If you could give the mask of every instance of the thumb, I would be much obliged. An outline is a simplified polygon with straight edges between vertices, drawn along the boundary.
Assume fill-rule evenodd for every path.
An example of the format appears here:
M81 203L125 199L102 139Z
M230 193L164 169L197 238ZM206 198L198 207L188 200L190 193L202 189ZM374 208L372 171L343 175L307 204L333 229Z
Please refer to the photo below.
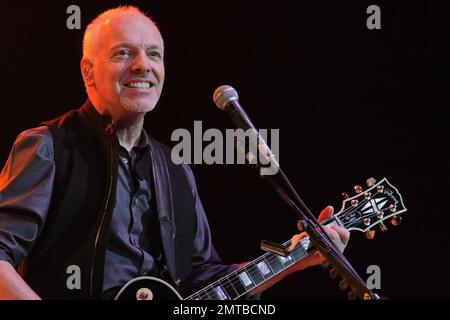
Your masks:
M334 213L334 209L333 206L328 206L324 209L323 209L319 216L318 221L321 222L325 220L330 218L333 214Z

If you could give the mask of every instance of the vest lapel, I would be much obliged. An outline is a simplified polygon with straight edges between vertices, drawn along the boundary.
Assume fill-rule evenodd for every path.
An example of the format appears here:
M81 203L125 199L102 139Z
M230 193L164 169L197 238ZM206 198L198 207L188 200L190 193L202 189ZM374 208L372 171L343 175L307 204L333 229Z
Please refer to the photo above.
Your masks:
M150 149L152 161L152 168L156 202L157 209L159 216L161 232L161 238L168 269L174 283L176 282L175 258L174 245L175 227L174 218L173 197L172 193L171 180L169 176L169 171L167 165L167 161L163 152L160 146L150 138Z

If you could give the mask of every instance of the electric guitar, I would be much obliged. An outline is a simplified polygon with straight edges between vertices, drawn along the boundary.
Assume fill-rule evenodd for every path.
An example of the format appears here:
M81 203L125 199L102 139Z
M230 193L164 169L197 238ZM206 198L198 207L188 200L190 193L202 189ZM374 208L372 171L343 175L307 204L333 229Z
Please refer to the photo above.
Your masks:
M382 231L388 230L384 223L387 219L391 219L391 224L397 226L401 221L400 214L406 211L401 195L395 187L388 182L385 178L375 184L375 179L371 178L367 180L368 189L364 190L359 186L355 186L356 195L350 198L345 194L346 198L343 202L341 210L322 224L328 226L339 225L351 231L355 230L366 233L366 237L371 240L376 233L372 228L379 224ZM271 252L267 252L261 256L242 267L214 282L195 293L183 299L186 300L236 300L315 251L310 242L308 237L304 237L287 256ZM158 278L143 276L131 280L121 288L114 300L174 300L183 298L170 284ZM290 244L290 240L282 244L286 249Z

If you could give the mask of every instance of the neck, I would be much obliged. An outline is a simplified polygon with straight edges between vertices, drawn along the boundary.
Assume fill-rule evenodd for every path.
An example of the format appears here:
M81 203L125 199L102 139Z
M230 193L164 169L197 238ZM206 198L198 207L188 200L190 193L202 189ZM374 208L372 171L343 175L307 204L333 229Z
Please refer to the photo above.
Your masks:
M139 116L134 122L130 122L122 123L119 121L118 122L116 130L116 135L119 141L120 145L124 147L128 152L131 152L131 149L138 144L142 133L144 118Z
M104 116L108 116L116 122L116 135L119 141L120 145L124 147L128 152L131 152L131 149L138 144L141 136L143 127L144 119L144 114L124 114L120 114L117 112L111 112L120 110L116 108L109 108L103 107L99 104L94 102L95 99L90 99L95 108L100 114Z

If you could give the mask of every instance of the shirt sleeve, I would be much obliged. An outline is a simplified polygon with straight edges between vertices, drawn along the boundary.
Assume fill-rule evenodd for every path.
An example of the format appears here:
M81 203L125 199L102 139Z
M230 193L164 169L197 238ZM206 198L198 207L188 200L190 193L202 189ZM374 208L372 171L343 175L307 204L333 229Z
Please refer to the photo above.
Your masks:
M53 150L53 143L50 131L46 125L27 130L18 135L14 143L8 159L0 175L0 260L7 261L16 268L20 261L29 253L45 222L51 199L55 169Z
M197 190L194 176L189 166L185 165L187 175L195 201L195 206L197 217L197 225L196 234L193 245L192 268L191 275L183 283L181 287L183 293L190 294L216 280L234 271L239 268L238 264L225 265L216 251L212 243L210 229L206 215Z

